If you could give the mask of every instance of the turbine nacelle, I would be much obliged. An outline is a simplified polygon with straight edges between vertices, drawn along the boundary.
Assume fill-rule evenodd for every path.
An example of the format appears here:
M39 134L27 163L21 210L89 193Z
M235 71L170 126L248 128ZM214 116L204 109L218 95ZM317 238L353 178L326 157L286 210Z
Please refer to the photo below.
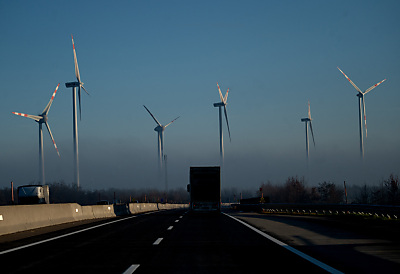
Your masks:
M46 115L41 115L42 119L37 122L40 123L47 123L48 119L48 116Z
M159 132L163 132L165 130L165 126L158 126L154 128L154 131Z
M78 82L67 82L69 83L65 83L65 86L68 88L73 87L71 88L75 87L79 87L80 85L80 83Z
M215 103L213 104L215 108L216 107L222 107L228 105L226 103L220 102L219 103Z

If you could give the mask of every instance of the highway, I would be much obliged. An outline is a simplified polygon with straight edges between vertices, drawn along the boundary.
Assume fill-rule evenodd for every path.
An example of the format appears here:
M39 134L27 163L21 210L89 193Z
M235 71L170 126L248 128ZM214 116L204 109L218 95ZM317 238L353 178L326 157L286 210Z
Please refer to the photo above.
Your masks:
M363 256L354 251L357 255L354 262L338 259L345 255L330 246L301 247L294 249L245 223L238 218L250 223L262 218L251 219L252 215L228 211L220 214L194 214L182 209L120 217L42 233L30 230L31 237L22 236L18 239L9 240L5 237L0 237L0 257L2 273L121 273L257 273L261 272L284 273L303 271L309 273L315 273L366 272L357 266L372 258L367 255ZM386 273L398 273L399 265L393 262L378 260L382 265L376 266ZM351 248L339 250L346 250L345 257L352 257ZM307 257L307 253L316 257ZM331 252L324 250L332 248ZM261 226L260 222L254 225Z

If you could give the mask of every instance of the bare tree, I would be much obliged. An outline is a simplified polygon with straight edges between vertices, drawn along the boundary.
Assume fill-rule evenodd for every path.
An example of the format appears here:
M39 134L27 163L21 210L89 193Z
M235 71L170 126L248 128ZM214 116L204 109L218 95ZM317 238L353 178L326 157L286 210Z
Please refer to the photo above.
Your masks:
M295 177L289 177L286 182L284 187L285 193L284 192L286 202L291 203L301 203L308 202L308 200L306 188L304 183L304 179L299 180L297 176Z
M395 175L391 174L388 179L384 181L384 184L386 188L387 196L387 200L388 204L393 205L399 205L400 203L399 183L399 179L398 176L393 176Z
M334 183L324 181L323 183L319 183L318 190L320 197L319 201L325 203L342 203L343 201L343 194L344 196L343 190L339 190Z

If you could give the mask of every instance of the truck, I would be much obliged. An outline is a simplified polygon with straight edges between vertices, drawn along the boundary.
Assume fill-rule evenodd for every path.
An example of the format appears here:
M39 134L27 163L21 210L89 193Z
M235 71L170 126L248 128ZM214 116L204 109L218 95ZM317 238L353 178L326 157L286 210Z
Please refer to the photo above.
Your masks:
M27 205L28 204L49 204L49 186L47 185L22 185L24 186L19 186L17 190L18 196L18 203L21 204Z
M191 166L190 169L190 183L188 184L187 189L190 194L190 211L220 212L221 208L221 183L220 166L207 166L195 167Z

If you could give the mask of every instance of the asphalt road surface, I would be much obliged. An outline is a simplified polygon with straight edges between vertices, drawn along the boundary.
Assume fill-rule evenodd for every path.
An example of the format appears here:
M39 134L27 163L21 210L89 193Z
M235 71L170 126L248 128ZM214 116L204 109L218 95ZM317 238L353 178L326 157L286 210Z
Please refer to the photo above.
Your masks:
M280 215L260 214L249 212L231 212L230 214L237 217L268 234L288 244L292 247L345 273L400 273L400 225L397 221L391 222L383 222L350 218L337 218L317 216L291 215Z
M236 218L237 216L250 224L249 216L240 216L236 213L220 214L197 214L189 213L185 210L171 210L137 215L66 228L41 234L39 230L27 232L19 237L15 235L12 241L0 236L0 265L1 273L133 273L276 273L295 273L300 271L310 273L338 273L349 269L336 262L334 252L323 253L319 258L307 257L299 248L295 250L279 241L268 237L262 232L254 229ZM388 262L385 270L394 270L398 264ZM304 249L302 250L318 255L319 253ZM381 273L386 273L384 268ZM30 237L25 236L30 233Z

